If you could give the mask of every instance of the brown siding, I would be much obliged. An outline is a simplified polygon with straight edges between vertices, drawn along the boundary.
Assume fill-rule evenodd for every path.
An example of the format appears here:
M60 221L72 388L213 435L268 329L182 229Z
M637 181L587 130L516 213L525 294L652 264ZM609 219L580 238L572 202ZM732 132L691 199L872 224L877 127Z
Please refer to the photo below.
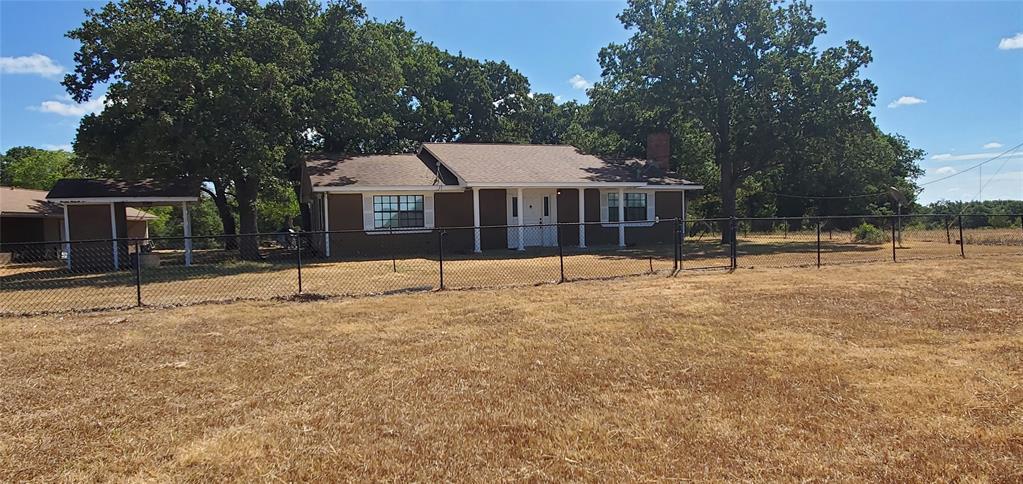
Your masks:
M70 241L82 240L111 239L110 210L110 205L68 205ZM112 247L110 242L92 242L88 243L76 243L71 245L71 269L75 271L110 270L113 264Z
M491 226L507 226L507 208L506 189L481 189L479 193L480 201L480 223L482 227ZM481 250L507 249L507 229L503 227L481 228Z
M433 256L436 252L436 234L431 232L425 233L408 233L391 236L383 234L368 235L364 230L362 208L362 194L331 194L328 198L329 231L352 231L343 233L330 233L331 258L363 258L386 257L393 255L414 255Z
M445 240L445 250L460 253L472 252L474 248L474 230L464 228L473 226L473 200L471 191L436 193L434 198L435 218L435 226L439 228L452 227L459 227L460 229L448 230Z
M578 189L559 189L557 199L557 219L558 223L575 223L579 221L578 210ZM567 245L578 245L578 226L562 226L558 228L562 244Z

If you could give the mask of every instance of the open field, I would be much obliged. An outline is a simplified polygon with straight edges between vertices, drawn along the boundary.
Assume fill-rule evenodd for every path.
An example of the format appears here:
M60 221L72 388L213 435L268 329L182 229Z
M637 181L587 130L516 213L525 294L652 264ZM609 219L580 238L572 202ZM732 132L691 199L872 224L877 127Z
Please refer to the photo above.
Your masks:
M0 314L125 307L135 306L139 295L145 305L163 306L202 302L289 297L298 292L298 277L294 252L271 249L265 262L238 261L230 252L198 250L194 266L184 267L182 251L163 251L165 266L142 270L140 294L136 294L135 275L131 270L93 273L70 273L56 260L43 265L20 264L0 268ZM440 271L436 254L398 254L395 259L328 261L306 259L303 269L303 293L342 296L430 290L440 286ZM561 262L556 247L523 251L497 250L477 254L446 254L443 279L446 288L521 286L560 282ZM570 281L648 274L670 275L674 265L671 245L656 245L638 248L564 248L564 277ZM811 266L817 265L816 232L746 233L738 239L738 265L739 269ZM874 244L852 243L850 233L822 233L821 265L892 261L891 242ZM1011 230L974 230L967 239L966 258L998 258L1023 256L1023 233ZM959 258L959 246L947 241L945 231L907 231L896 251L898 260ZM719 235L710 234L685 240L683 269L727 268L730 264L727 246L718 243Z
M305 302L271 301L0 319L0 480L337 480L341 479L448 480L639 480L675 478L738 480L810 479L920 481L961 479L1017 482L1023 478L1023 276L1023 258L907 262L888 265L845 265L813 270L757 270L739 274L693 273L673 279L647 277L522 288L406 294L358 299Z

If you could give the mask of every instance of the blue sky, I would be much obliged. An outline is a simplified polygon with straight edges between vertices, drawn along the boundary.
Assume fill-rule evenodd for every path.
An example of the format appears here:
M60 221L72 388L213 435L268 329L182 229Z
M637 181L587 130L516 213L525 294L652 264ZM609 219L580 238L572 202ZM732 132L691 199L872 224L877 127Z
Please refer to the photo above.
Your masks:
M874 113L882 130L904 134L914 146L926 150L924 183L960 171L1023 142L1023 2L891 2L831 1L813 3L816 14L827 21L829 31L819 42L821 47L836 45L851 37L872 48L875 62L865 72L880 88ZM404 18L408 26L443 49L478 58L506 60L530 79L534 91L555 93L561 99L585 100L585 87L601 77L596 53L609 42L620 42L629 36L615 17L625 2L508 2L370 1L365 4L370 15L382 20ZM58 82L62 73L72 68L76 44L62 36L83 20L82 10L101 2L0 0L0 150L23 144L49 148L69 146L81 115L100 106L99 102L79 106L69 101ZM976 200L983 186L983 198L1023 198L1023 149L969 173L927 186L920 198L926 202L942 199Z

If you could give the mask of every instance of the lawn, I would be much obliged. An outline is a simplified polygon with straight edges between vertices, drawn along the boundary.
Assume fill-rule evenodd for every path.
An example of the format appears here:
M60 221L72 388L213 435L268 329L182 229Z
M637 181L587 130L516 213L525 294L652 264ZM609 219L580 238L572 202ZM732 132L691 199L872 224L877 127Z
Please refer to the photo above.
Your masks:
M1022 258L953 260L714 273L687 273L675 279L655 276L519 288L411 293L377 297L299 302L268 301L0 319L0 481L109 480L203 481L218 480L649 480L653 479L926 481L959 479L1017 482L1023 477L1023 323L1019 305L1023 287Z

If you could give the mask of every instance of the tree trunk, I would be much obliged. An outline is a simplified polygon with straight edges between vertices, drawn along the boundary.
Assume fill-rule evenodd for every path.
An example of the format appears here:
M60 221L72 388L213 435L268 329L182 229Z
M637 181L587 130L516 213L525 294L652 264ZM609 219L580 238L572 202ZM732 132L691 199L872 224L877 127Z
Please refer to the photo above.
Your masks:
M238 248L237 237L231 237L237 234L236 224L233 212L228 202L226 188L222 182L213 181L214 193L213 199L218 212L219 217L222 223L223 233L226 237L224 239L225 249L230 250L234 250Z
M257 260L261 258L258 248L258 236L249 236L245 234L258 234L257 214L255 205L258 192L257 182L247 177L240 177L235 180L236 201L238 205L240 232L241 231L239 251L241 258L247 260Z

